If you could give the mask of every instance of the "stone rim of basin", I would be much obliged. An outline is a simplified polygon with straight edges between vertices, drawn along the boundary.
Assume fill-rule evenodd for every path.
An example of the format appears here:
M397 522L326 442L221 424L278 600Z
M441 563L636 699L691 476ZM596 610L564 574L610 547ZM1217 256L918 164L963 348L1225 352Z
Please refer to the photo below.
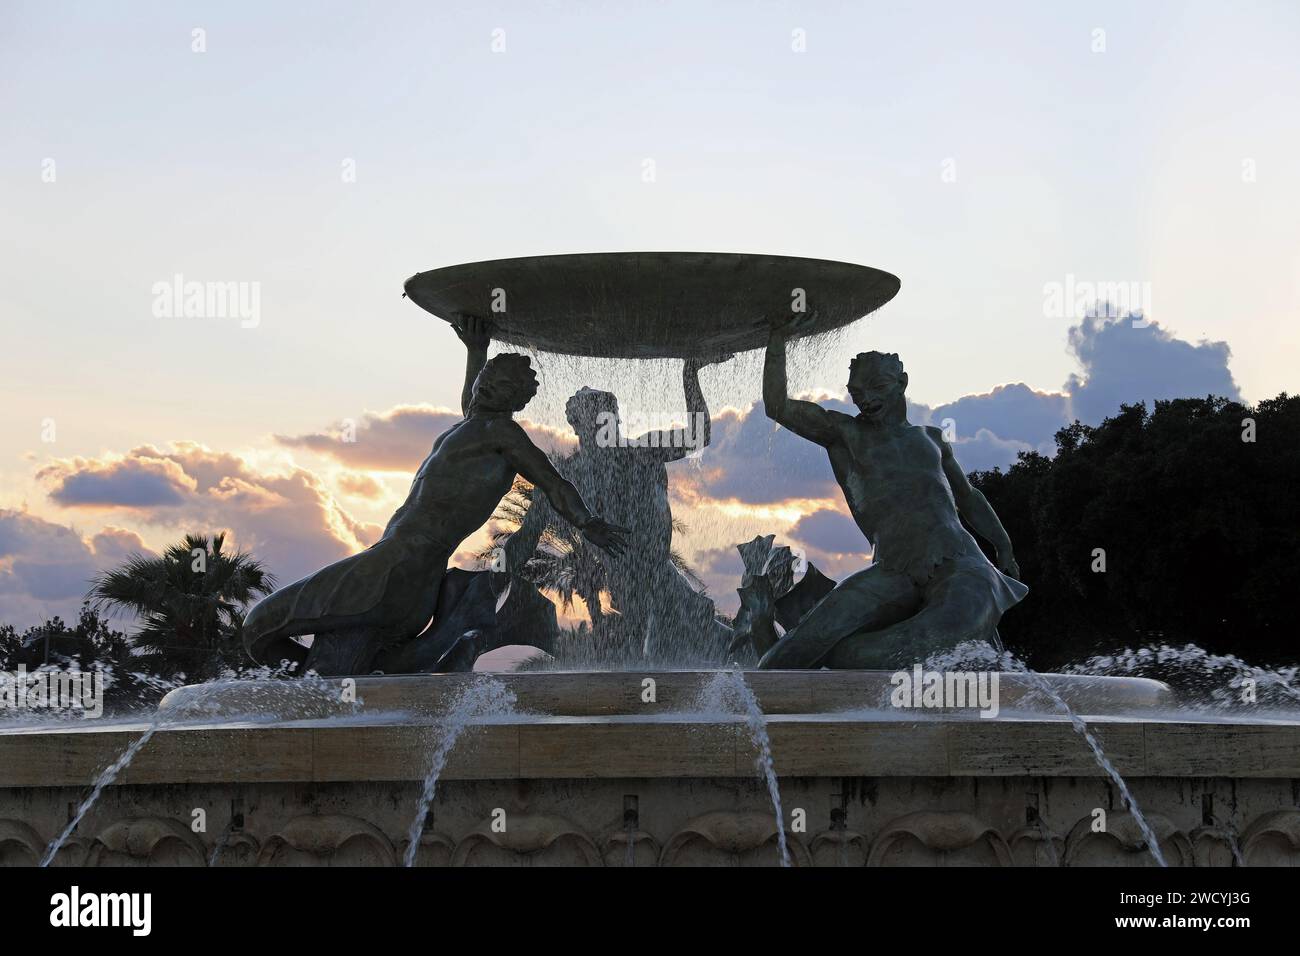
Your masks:
M208 685L189 685L170 691L159 705L159 711L180 719L239 715L285 720L317 719L356 713L404 713L436 717L463 687L489 675L467 674L379 675L314 680L309 687L290 681L232 681L215 690ZM700 712L701 693L718 671L494 673L490 675L517 695L520 715L572 717L649 717ZM896 671L746 671L745 678L767 716L825 715L890 710ZM1167 684L1147 678L1042 674L1072 708L1089 715L1134 714L1168 708L1175 700ZM1060 716L1058 708L1035 690L1029 678L1018 672L998 672L998 711ZM898 708L902 717L979 715L978 705L930 707ZM655 682L647 696L647 680Z

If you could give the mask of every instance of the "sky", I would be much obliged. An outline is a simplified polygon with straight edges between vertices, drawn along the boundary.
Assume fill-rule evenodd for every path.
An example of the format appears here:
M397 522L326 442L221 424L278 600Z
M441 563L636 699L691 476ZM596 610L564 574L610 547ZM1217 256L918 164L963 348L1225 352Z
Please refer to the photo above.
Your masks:
M914 421L955 421L958 457L967 468L1005 467L1075 417L1095 422L1125 401L1214 393L1255 402L1295 387L1300 358L1300 56L1300 8L1292 3L388 3L268 3L7 3L0 7L0 367L0 620L22 626L75 610L91 575L135 550L157 550L187 531L226 530L287 582L373 542L438 432L456 419L464 352L449 328L399 296L409 274L459 262L543 253L692 249L826 257L885 268L903 281L896 300L834 341L796 356L793 388L840 399L848 355L867 347L900 353L908 368ZM845 574L868 560L819 451L773 430L758 407L759 363L751 354L702 376L717 421L714 446L701 461L673 465L674 509L689 527L681 543L723 605L739 581L734 544L765 532L804 549L831 573ZM559 409L570 387L619 383L626 408L679 411L677 366L561 368L542 365L543 393L523 416L540 440L567 441ZM174 279L240 284L246 309L194 317L162 300ZM1089 282L1127 291L1143 319L1087 319Z

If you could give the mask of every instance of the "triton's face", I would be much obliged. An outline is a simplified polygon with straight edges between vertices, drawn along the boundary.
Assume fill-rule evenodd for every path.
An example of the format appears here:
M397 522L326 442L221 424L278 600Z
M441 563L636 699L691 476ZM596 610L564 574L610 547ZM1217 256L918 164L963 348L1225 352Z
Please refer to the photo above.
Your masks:
M866 367L858 367L851 373L848 388L851 399L865 418L877 420L902 397L906 382L896 376Z
M530 364L519 362L511 362L495 365L489 364L476 383L475 395L485 408L514 413L522 410L536 394L539 386L537 376Z
M529 367L526 374L521 374L517 376L511 376L510 387L512 398L512 408L517 412L522 410L537 393L539 389L539 382L535 371Z

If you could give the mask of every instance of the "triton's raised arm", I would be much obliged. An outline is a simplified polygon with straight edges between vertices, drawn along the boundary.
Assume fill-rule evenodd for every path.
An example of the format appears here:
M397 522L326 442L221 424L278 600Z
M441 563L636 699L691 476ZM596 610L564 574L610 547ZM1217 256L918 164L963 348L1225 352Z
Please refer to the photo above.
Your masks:
M466 347L467 351L465 380L462 391L462 413L468 417L474 382L486 362L488 349L490 342L490 324L488 320L476 316L460 315L457 323L453 323L454 330Z
M765 357L763 384L763 400L767 416L800 436L823 446L829 446L838 440L838 431L834 419L834 413L814 403L790 398L788 394L786 366L786 342L790 334L798 325L798 319L782 318L772 322Z
M644 434L632 440L631 445L653 451L662 461L676 461L708 446L711 440L711 417L699 381L699 370L707 365L726 361L734 356L726 355L716 359L704 360L694 358L686 359L683 366L683 387L687 412L687 425L681 429L672 429Z

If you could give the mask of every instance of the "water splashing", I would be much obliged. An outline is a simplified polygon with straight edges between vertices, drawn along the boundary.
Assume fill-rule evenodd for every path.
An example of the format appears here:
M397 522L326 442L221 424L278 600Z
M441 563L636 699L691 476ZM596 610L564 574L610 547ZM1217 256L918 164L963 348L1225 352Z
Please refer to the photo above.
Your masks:
M1052 834L1042 817L1038 817L1036 822L1039 831L1042 836L1041 842L1046 848L1048 858L1052 867L1060 867L1060 860L1056 848Z
M625 865L628 867L636 867L635 858L636 830L634 825L629 822L626 827L627 834L627 839Z
M232 824L224 828L214 846L208 861L209 868L216 866L234 831L233 821Z
M1116 786L1123 802L1141 831L1148 850L1161 868L1167 866L1155 834L1144 817L1123 778L1107 757L1085 721L1077 714L1044 677L1029 668L1008 652L1003 655L1004 666L1023 674L1038 690L1049 698L1069 719L1074 729L1083 739L1090 749L1095 760Z
M1213 712L1257 711L1261 708L1293 711L1300 698L1300 687L1296 683L1298 668L1294 665L1277 669L1260 668L1232 654L1214 654L1192 643L1177 648L1166 643L1124 650L1115 654L1094 656L1061 669L1064 673L1106 676L1148 676L1167 681L1187 694L1195 694L1197 699L1187 702L1189 706ZM1243 693L1248 681L1254 692L1248 701Z
M1225 835L1234 860L1234 865L1238 867L1245 867L1246 865L1235 830L1231 828L1225 828Z
M195 694L177 708L156 711L143 733L124 750L99 776L87 797L82 801L70 822L48 847L39 865L43 868L48 866L102 794L131 763L136 756L160 729L196 717L215 717L217 705L210 701L214 694L232 685L231 680L216 680L199 686ZM325 698L333 704L337 701L336 690L332 685L317 679L304 682L290 682L267 680L269 698L278 703L285 694L295 695L302 700ZM264 688L259 683L256 688L260 691Z
M506 685L490 677L480 677L457 694L442 722L440 738L432 756L430 766L425 778L416 813L408 834L408 843L402 865L413 868L428 811L435 796L437 782L448 757L462 733L474 719L508 716L515 712L517 697Z
M96 802L101 794L130 763L135 756L149 741L161 725L161 720L155 719L140 737L127 747L117 759L101 773L90 793L78 808L72 819L60 834L49 845L39 864L41 868L48 867L89 810Z
M765 779L775 815L780 863L782 867L790 867L790 861L784 824L784 816L765 717L756 698L739 669L728 669L716 673L703 688L701 696L702 709L708 712L736 710L744 717L750 737L758 752L754 763Z

